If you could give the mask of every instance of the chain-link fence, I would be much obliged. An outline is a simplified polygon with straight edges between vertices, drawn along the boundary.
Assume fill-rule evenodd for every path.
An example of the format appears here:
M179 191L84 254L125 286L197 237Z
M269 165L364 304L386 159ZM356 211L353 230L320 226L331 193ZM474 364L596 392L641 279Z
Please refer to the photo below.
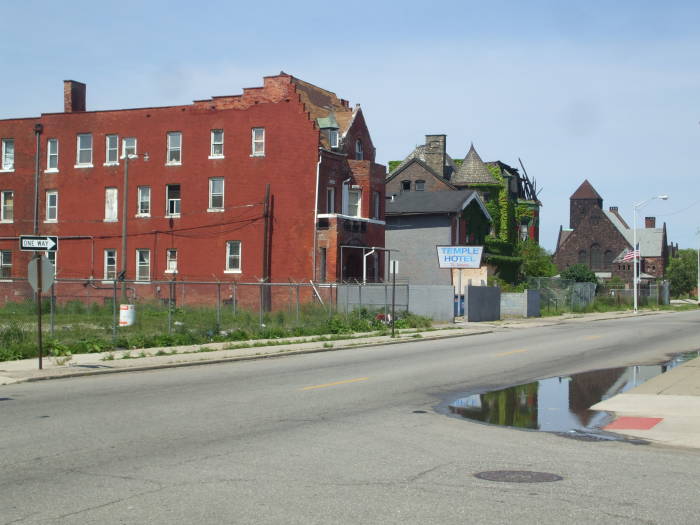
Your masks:
M582 283L564 279L543 277L530 277L528 280L528 288L539 290L540 294L541 311L556 312L575 312L584 310L594 303L596 292L596 284L588 282Z
M48 335L59 341L84 342L85 347L109 337L118 346L144 346L155 338L166 344L186 344L222 336L228 339L245 339L253 337L279 337L293 335L322 334L342 329L334 319L339 318L356 331L371 330L375 321L388 321L393 308L399 314L408 310L408 285L401 283L392 288L391 284L347 284L325 283L268 283L168 281L108 281L85 279L58 279L42 297L43 326ZM0 280L0 330L11 325L28 332L36 323L36 297L26 279Z

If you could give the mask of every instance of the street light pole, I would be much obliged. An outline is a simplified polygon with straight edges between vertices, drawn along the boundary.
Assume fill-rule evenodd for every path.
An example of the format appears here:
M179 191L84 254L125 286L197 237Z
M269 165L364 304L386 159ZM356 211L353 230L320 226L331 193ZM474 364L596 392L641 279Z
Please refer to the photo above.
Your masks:
M634 313L638 313L638 290L639 272L638 263L641 263L641 250L637 250L637 210L653 200L657 199L664 200L668 200L668 195L663 194L648 199L635 204L633 204L633 221L633 279Z
M127 266L127 223L128 201L128 177L129 163L130 159L136 159L139 155L143 157L146 163L149 159L149 153L140 154L132 153L124 155L124 168L123 189L122 202L123 200L122 213L122 230L121 234L122 238L121 247L121 266L119 278L121 281L121 300L122 304L127 304L127 299L126 270Z

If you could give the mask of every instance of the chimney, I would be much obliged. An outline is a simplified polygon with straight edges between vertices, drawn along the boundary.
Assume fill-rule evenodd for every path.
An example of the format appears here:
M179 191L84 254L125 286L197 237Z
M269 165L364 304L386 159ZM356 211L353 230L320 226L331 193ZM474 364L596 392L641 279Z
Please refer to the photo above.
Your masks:
M655 217L645 217L645 228L654 228L656 227L655 222Z
M609 211L615 214L619 213L618 212L618 207L616 206L611 206L610 208L609 206Z
M426 164L439 176L444 178L444 171L446 152L446 135L426 135L426 141L424 153Z
M83 112L86 110L86 85L83 83L71 80L64 80L64 113Z

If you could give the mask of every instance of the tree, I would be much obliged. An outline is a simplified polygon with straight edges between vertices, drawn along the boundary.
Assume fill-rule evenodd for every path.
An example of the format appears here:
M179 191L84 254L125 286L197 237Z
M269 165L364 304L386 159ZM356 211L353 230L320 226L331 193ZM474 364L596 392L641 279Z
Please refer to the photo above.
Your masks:
M689 294L697 285L697 251L693 249L684 249L678 251L678 256L671 260L666 271L666 275L670 282L671 294L675 297Z
M523 260L521 270L524 277L550 277L557 274L557 269L552 260L552 256L545 249L538 245L535 241L529 239L522 242L518 246L518 254Z
M584 264L574 264L560 273L562 279L572 280L576 282L592 282L597 284L597 278L594 272L592 271Z

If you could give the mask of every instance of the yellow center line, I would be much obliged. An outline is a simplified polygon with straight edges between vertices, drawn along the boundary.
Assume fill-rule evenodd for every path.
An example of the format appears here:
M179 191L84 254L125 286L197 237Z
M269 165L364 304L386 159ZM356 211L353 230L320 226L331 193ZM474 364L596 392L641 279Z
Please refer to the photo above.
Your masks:
M529 350L523 349L516 349L518 350L514 350L497 354L496 353L496 357L501 357L520 353L524 353L528 351Z
M600 338L602 337L598 335L591 335L593 336L588 336L583 339L588 341L591 340L601 339Z
M301 389L303 391L322 388L339 385L358 382L365 381L369 379L368 377L363 377L359 378L351 379L318 385L310 386L305 387Z

